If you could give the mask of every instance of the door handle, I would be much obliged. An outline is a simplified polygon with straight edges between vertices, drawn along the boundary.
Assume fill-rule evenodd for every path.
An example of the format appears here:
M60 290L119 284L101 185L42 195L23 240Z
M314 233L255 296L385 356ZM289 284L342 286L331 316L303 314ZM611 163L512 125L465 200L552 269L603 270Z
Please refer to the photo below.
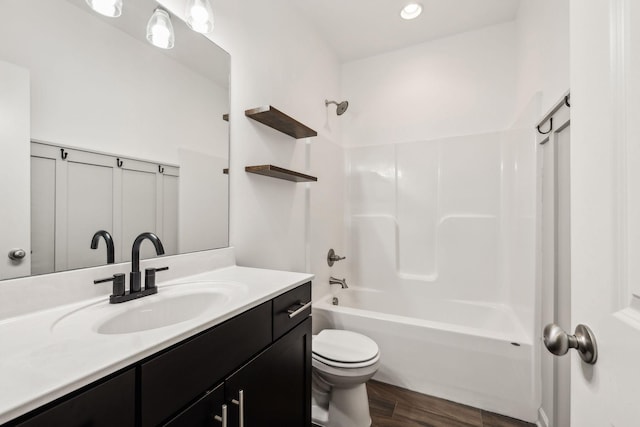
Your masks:
M238 406L239 408L239 427L244 427L244 392L243 390L239 390L239 396L237 400L236 399L232 399L232 403Z
M225 404L223 405L222 406L222 411L221 416L217 415L214 416L214 420L221 422L221 427L227 427L227 405Z
M594 334L589 327L581 324L577 325L575 331L574 335L567 334L561 327L554 323L545 326L543 333L543 338L546 348L552 353L560 356L566 354L570 348L576 349L584 362L590 364L595 364L597 360L597 346Z

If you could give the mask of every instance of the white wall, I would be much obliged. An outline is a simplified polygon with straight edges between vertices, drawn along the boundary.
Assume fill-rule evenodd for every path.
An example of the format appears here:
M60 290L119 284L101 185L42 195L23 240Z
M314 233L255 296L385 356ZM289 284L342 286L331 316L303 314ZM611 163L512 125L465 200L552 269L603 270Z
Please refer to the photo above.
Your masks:
M170 163L178 163L178 147L201 151L211 155L226 156L226 125L219 126L211 117L218 117L227 112L227 91L165 55L160 49L153 49L144 41L136 39L104 22L89 9L77 7L66 1L34 0L8 0L2 2L2 21L0 37L13 42L0 45L0 58L29 69L31 74L31 138L93 150ZM166 100L166 105L159 102L160 97ZM202 143L207 140L221 143Z
M512 239L509 233L519 225L516 215L527 215L533 231L533 205L528 198L526 207L516 204L527 197L514 194L519 189L530 189L530 199L534 200L532 139L530 133L523 132L530 124L513 126L518 64L516 46L518 30L512 22L437 40L374 57L345 64L343 68L343 98L350 100L350 110L345 116L343 143L347 146L361 148L349 150L349 213L351 220L351 250L357 258L352 273L356 280L367 282L366 277L386 277L394 284L393 277L432 283L444 283L448 289L438 291L442 296L498 302L516 301L521 309L525 300L529 315L520 317L531 330L532 299L523 296L533 283L516 276L518 290L511 290L511 260L523 268L530 265L512 254L514 246L523 242ZM391 265L381 261L367 262L370 245L359 240L375 235L371 227L384 234L383 228L390 233L377 255L388 258ZM523 182L522 171L531 175Z
M514 23L506 23L421 44L385 54L344 64L342 75L342 97L350 101L349 113L343 116L345 121L343 142L347 146L380 144L403 142L489 132L508 128L512 122L516 80L516 28Z
M342 228L344 164L340 141L340 119L333 113L328 113L324 103L325 98L339 97L339 63L336 56L310 25L281 1L245 0L217 0L214 4L216 28L209 37L230 53L232 58L231 87L231 174L230 240L237 252L237 260L240 265L299 271L309 270L317 276L314 282L314 297L329 292L328 278L331 273L340 274L340 266L330 270L326 263L326 253L332 246L339 254L344 245ZM244 110L270 104L319 132L318 136L307 141L293 139L245 117ZM245 165L272 164L318 176L318 183L298 184L244 173ZM161 1L182 16L181 0Z
M517 57L518 61L517 84L517 102L514 112L513 120L517 120L537 92L541 93L541 107L540 115L550 110L569 88L569 0L544 0L528 1L521 1L516 20L517 35Z

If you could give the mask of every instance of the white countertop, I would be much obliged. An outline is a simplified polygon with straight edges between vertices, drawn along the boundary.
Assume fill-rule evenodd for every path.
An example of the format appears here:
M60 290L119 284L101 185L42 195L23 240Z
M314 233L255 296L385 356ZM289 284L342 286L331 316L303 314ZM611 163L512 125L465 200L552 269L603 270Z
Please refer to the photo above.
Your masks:
M158 294L119 304L108 304L108 297L102 296L5 319L0 321L0 425L77 389L222 322L312 279L310 274L230 266L158 284ZM163 290L175 289L183 283L204 281L222 282L236 284L241 291L225 305L224 311L216 310L176 324L134 333L108 335L96 333L86 321L86 316L76 316L72 313L85 313L80 309L92 306L100 306L101 311L118 310L129 304L135 304L153 298L161 298Z

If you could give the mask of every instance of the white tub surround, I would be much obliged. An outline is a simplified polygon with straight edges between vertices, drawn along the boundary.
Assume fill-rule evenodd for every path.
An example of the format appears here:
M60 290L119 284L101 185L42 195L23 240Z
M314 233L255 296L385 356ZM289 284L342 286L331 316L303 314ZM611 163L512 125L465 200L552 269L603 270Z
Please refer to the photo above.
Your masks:
M348 150L348 225L349 289L337 294L343 307L326 304L322 310L331 326L360 332L377 341L381 349L381 366L376 378L404 387L530 421L536 420L535 411L539 405L535 353L540 343L534 340L535 288L535 147L532 112L528 111L510 129L433 139L429 137L405 143L402 138L391 138L380 145L354 147ZM321 310L316 310L313 327L318 330ZM354 292L359 286L376 292Z
M339 302L337 306L332 304L332 295L313 303L314 329L336 328L359 332L373 339L380 347L380 366L374 379L402 387L532 422L536 419L535 380L532 368L533 342L531 335L526 333L517 316L509 306L468 301L426 298L416 296L404 297L402 292L396 293L353 287L334 293Z
M170 266L170 271L158 273L158 294L120 304L109 304L110 284L93 286L93 280L128 270L129 264L123 264L8 281L0 284L0 296L3 300L0 324L0 340L2 347L0 358L0 424L15 418L55 399L233 317L303 283L310 281L314 275L236 266L232 248L178 256L157 258L141 262L142 268ZM224 308L205 310L188 320L141 332L110 334L97 332L97 328L116 313L156 300L160 301L179 291L179 286L189 286L196 292L217 284L226 287ZM65 305L60 305L65 298L69 299Z

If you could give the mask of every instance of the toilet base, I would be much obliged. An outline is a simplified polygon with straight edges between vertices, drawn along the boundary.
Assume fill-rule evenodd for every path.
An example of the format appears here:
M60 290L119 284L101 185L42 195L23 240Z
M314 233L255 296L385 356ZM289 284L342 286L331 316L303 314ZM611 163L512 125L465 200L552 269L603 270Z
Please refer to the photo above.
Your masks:
M314 402L312 402L312 410L311 408L312 416L312 425L317 426L326 427L328 424L328 410L318 405Z
M344 388L332 388L328 410L316 404L312 404L312 413L313 423L323 427L370 427L372 422L370 417L367 390L365 384L360 384L354 387Z

